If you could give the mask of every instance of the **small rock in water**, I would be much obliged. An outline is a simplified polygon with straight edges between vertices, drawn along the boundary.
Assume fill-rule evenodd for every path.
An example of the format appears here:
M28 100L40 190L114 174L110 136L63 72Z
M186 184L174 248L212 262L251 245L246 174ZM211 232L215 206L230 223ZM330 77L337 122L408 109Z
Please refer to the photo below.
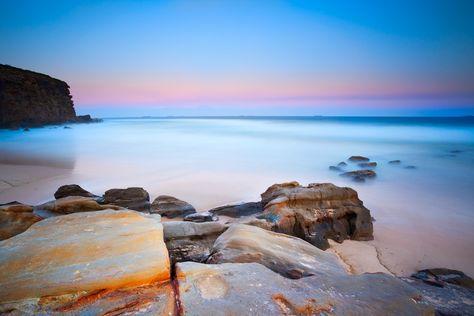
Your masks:
M415 169L418 167L411 165L407 165L409 166L405 166L405 169Z
M373 170L366 169L362 169L364 170L359 170L342 173L341 176L345 177L349 177L353 179L354 181L359 182L363 182L368 178L373 178L377 175L376 174Z
M207 211L205 212L200 212L187 215L184 217L184 221L199 222L208 222L217 221L218 219L218 217L211 213Z
M348 158L348 160L354 162L358 162L369 161L370 159L366 157L362 156L352 156Z
M70 129L72 128L68 126L64 126L64 129Z
M142 188L138 187L132 187L124 189L113 189L107 190L104 194L104 198L103 203L107 204L111 204L119 206L138 211L148 211L150 208L150 200L148 192Z
M194 207L188 203L171 196L161 195L156 198L153 202L151 206L151 213L157 213L168 218L183 217L190 214L197 213Z
M341 171L343 170L339 167L335 166L329 166L329 170L336 171Z
M389 164L400 164L401 162L401 160L393 160L389 161Z
M31 130L29 128L25 128L24 127L23 131L27 132Z
M339 168L340 167L343 167L347 166L347 163L345 162L342 162L338 163Z
M377 162L361 162L363 163L358 163L358 166L364 168L372 168L377 166Z

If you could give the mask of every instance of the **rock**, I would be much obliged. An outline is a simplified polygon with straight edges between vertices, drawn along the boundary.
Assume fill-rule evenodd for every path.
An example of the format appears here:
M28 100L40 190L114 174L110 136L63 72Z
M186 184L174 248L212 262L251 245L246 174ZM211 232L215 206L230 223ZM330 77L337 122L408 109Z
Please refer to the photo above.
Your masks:
M151 213L156 213L169 218L182 217L190 214L197 213L194 207L188 203L171 196L161 195L156 198L153 202L151 206Z
M0 128L12 128L38 126L49 124L58 124L76 120L76 115L68 84L65 82L42 74L5 65L0 65L0 106Z
M462 272L461 271L443 268L434 268L428 269L421 270L411 276L414 278L419 279L431 285L443 287L446 283L450 283L471 289L474 289L474 280Z
M232 205L228 205L219 207L209 210L209 212L218 215L226 216L230 217L235 218L261 213L263 209L261 202L250 202L246 203Z
M104 199L103 203L107 204L111 204L134 210L139 211L149 211L150 207L150 200L148 192L142 188L138 187L131 187L124 189L113 189L107 190L104 194Z
M392 160L387 163L391 164L400 164L401 162L401 160Z
M417 169L417 167L412 165L409 165L405 166L405 169Z
M368 162L370 159L366 157L362 156L352 156L348 158L349 161L354 162Z
M364 168L373 168L377 166L377 162L361 162L363 163L358 163L358 166Z
M172 263L186 261L205 262L208 258L214 242L217 238L226 228L222 223L216 222L210 222L200 223L176 221L177 222L163 222L165 240L170 256Z
M65 197L72 196L93 197L97 197L95 198L99 197L85 190L81 187L79 185L73 184L69 184L71 185L64 185L58 188L58 189L54 194L55 199L59 199Z
M29 205L26 205L16 201L1 205L0 206L0 240L4 240L21 233L28 229L31 225L41 220L41 217L33 213L33 207Z
M373 229L370 211L364 207L355 190L345 187L339 187L329 183L315 184L310 184L306 187L301 186L297 181L288 183L276 184L271 186L261 195L264 211L261 217L272 224L272 230L301 238L322 249L328 249L328 238L341 242L345 239L364 240L373 240Z
M259 263L274 271L286 277L295 279L312 275L342 275L347 273L340 263L335 255L323 251L315 247L302 239L269 231L253 226L238 224L230 226L223 234L218 237L214 244L209 258L206 263L249 263L254 262Z
M198 222L208 222L217 221L218 219L219 218L215 215L209 212L200 212L191 214L185 216L183 220L185 221Z
M376 177L376 172L372 170L366 169L362 169L364 170L359 170L347 172L345 172L341 174L340 175L344 177L349 177L358 182L364 182L366 178L367 179L371 179L375 177Z
M203 264L191 262L177 263L176 271L180 296L180 304L184 315L342 315L434 315L433 308L427 305L417 291L403 281L385 274L366 274L355 276L327 276L322 275L305 277L297 280L285 278L260 264L250 263Z
M35 212L39 214L54 215L52 216L59 215L68 214L80 212L88 212L109 209L119 210L123 208L113 205L102 205L98 203L95 199L90 197L73 196L66 197L51 201L34 207Z
M23 131L27 132L31 130L29 128L25 128L24 127Z
M102 294L106 294L116 289L133 287L168 281L170 277L170 268L168 254L163 238L163 229L159 217L126 210L122 211L105 210L105 211L72 214L46 219L31 226L28 230L21 234L0 242L0 304L33 298L40 299L44 298L49 299L53 296L73 294L81 295L85 293L89 295L103 290Z
M342 167L348 166L347 165L347 163L345 162L340 162L340 164L339 162L337 166Z
M329 166L329 170L336 171L341 171L343 170L339 167L335 166Z

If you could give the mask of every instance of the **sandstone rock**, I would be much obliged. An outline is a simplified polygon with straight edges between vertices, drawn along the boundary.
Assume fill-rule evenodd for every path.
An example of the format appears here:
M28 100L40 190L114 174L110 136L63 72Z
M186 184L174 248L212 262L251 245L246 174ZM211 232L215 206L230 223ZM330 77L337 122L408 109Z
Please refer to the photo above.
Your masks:
M88 212L109 209L119 210L123 208L113 205L102 205L98 203L95 199L90 197L74 196L68 196L39 205L34 208L36 213L42 214L59 215L75 213L80 212ZM44 214L44 211L49 212Z
M373 228L370 212L358 198L357 192L350 188L344 187L338 187L330 183L310 184L306 187L301 187L297 181L288 183L271 185L261 196L264 209L262 217L272 224L272 230L301 238L322 249L326 249L330 246L327 241L328 238L341 242L345 239L364 240L373 240Z
M218 215L226 216L236 218L247 216L263 212L263 208L261 202L249 202L247 203L238 204L232 205L228 205L215 208L212 209L208 212Z
M186 261L191 261L202 262L206 261L210 254L211 249L216 239L226 228L222 223L216 222L195 223L193 222L163 222L165 240L170 256L172 263Z
M238 224L230 226L223 234L219 236L215 242L211 251L211 255L206 263L249 263L254 262L259 263L276 272L283 276L295 279L312 275L322 274L327 275L340 275L347 274L335 255L323 251L319 249L299 238L294 237L269 231L253 226Z
M107 204L111 204L138 211L148 211L150 208L150 198L148 192L142 188L138 187L131 187L124 189L113 189L107 190L104 194L104 199L103 203Z
M177 263L177 274L181 307L184 315L434 315L433 309L424 302L417 291L399 279L383 274L367 274L356 276L348 276L344 275L326 277L322 275L307 277L295 280L286 278L257 263L242 263L204 264L189 262Z
M170 272L168 253L163 240L163 229L158 217L147 215L132 211L119 211L107 210L98 212L78 213L46 219L31 226L28 230L21 234L0 242L0 304L33 298L42 300L64 295L88 296L105 290L104 294L116 289L136 287L169 280Z
M99 197L85 190L81 187L79 185L73 184L69 184L71 185L64 185L58 188L58 189L54 194L55 199L59 199L65 197L72 196L93 197Z
M14 128L30 126L38 126L46 124L56 124L71 121L76 121L76 116L71 95L67 83L43 74L21 69L6 65L0 65L0 128Z
M370 159L366 157L362 156L352 156L348 158L349 161L356 162L362 162L369 161Z
M161 195L156 198L153 202L151 206L151 213L156 213L169 218L182 217L190 214L197 213L194 207L188 203L171 196Z
M21 233L28 229L31 225L43 219L39 216L34 214L32 206L23 204L16 201L1 205L0 206L0 240L4 240Z
M442 287L449 283L465 287L470 289L474 289L474 280L462 272L461 271L443 268L433 268L421 270L411 276L414 278L419 279L429 284Z
M198 222L208 222L217 221L218 219L219 218L215 215L209 212L200 212L196 213L193 213L185 216L183 220L185 221Z
M359 165L357 166L364 168L373 168L377 166L377 162L362 162L357 164Z
M358 182L363 182L367 179L370 179L376 177L376 172L372 170L366 169L362 170L359 170L342 173L341 176L345 177L349 177Z

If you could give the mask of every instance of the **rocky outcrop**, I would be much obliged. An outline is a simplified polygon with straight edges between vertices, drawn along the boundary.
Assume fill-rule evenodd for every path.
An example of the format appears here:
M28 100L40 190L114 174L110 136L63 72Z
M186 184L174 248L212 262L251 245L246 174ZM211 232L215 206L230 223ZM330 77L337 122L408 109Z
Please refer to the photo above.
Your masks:
M14 128L30 126L39 126L47 124L56 124L68 122L88 122L95 121L89 117L77 117L74 108L68 85L66 82L38 73L13 67L6 65L0 65L0 128Z
M345 239L366 240L373 240L373 228L370 212L359 199L356 191L346 187L339 187L329 183L315 184L310 184L306 187L301 186L297 181L288 183L271 185L261 196L265 211L260 217L271 223L272 230L301 238L322 249L328 249L328 238L341 242Z
M33 213L33 206L23 204L15 201L6 204L0 205L0 240L4 240L21 233L28 229L31 225L41 220L43 218Z
M216 215L226 216L230 217L235 218L252 215L263 212L262 202L247 202L249 203L244 203L232 205L228 205L214 208L208 211Z
M197 213L194 207L188 203L171 196L161 195L156 198L153 202L151 206L151 213L156 213L169 218L183 217L190 214Z
M177 221L175 222L164 222L164 237L170 256L172 263L186 261L205 262L208 258L211 252L211 249L216 239L226 228L222 223L214 222L198 223Z
M223 234L218 237L213 246L211 255L206 263L249 263L254 262L259 263L276 272L283 276L296 279L313 275L323 274L328 276L333 275L344 275L346 272L339 262L335 255L325 252L319 249L299 238L269 231L253 226L238 224L230 226Z
M326 277L322 275L305 277L297 280L286 278L257 263L229 263L209 265L190 262L177 263L176 272L180 296L180 303L183 314L196 315L434 315L433 309L424 302L419 292L399 279L383 274L367 274L356 276L343 275Z
M46 217L53 216L68 214L82 212L88 212L109 209L119 210L124 208L114 205L102 205L98 203L95 199L90 197L73 196L66 197L51 201L34 207L35 212L42 215Z
M173 311L174 302L171 287L159 283L169 282L170 272L168 253L163 240L163 229L158 216L148 215L126 210L128 211L104 211L73 214L47 219L33 225L24 233L0 242L0 311L24 314L100 314L113 314L119 312L161 310L169 308Z
M111 204L137 211L149 211L150 207L150 198L148 192L142 188L138 187L131 187L124 189L111 189L106 191L103 196L104 200L103 201L104 204Z
M97 198L99 197L85 190L81 187L78 185L74 184L70 184L68 185L64 185L58 188L56 192L54 194L55 199L59 199L64 197L73 196L92 197Z

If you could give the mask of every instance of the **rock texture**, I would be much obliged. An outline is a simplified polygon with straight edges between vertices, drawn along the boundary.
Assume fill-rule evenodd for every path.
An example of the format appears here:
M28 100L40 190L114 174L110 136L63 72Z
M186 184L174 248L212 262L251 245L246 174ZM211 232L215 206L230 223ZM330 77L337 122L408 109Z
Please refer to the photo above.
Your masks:
M33 213L33 206L23 204L15 201L6 204L0 205L0 240L4 240L21 233L28 229L31 225L41 220L43 218Z
M46 124L55 124L67 122L86 121L84 118L77 119L73 104L72 97L70 94L69 87L66 82L38 73L13 67L6 65L0 65L0 128L14 128L30 126L38 126Z
M254 262L259 263L276 272L283 276L295 279L312 275L316 275L323 274L328 276L333 275L344 275L346 272L335 255L323 251L306 242L302 239L265 230L261 228L253 226L238 224L231 226L221 235L217 238L212 249L212 254L206 263L249 263Z
M68 196L39 205L34 208L37 213L45 216L52 216L68 214L82 212L88 212L109 209L119 210L123 208L114 205L102 205L98 203L95 199L90 197L74 196Z
M74 184L70 184L68 185L64 185L58 188L58 189L54 194L55 199L59 199L65 197L72 196L93 197L97 198L98 196L95 195L85 190L81 187L78 185Z
M420 295L416 290L397 278L382 274L367 274L356 276L337 276L325 277L321 275L307 277L296 280L286 278L257 263L229 263L210 265L189 262L177 263L177 275L179 287L181 309L184 315L434 315L433 309L425 303Z
M211 252L211 249L216 239L226 228L222 223L214 222L199 223L189 222L180 222L164 222L164 237L170 256L172 263L186 261L205 262L208 258Z
M132 187L124 189L113 189L107 190L104 194L103 199L104 197L103 204L111 204L137 211L149 211L150 207L150 198L148 192L142 188L138 187Z
M373 240L373 229L370 211L364 207L355 190L345 187L339 187L329 183L315 184L310 184L306 187L301 186L297 181L288 183L271 185L261 196L264 211L261 217L272 224L272 230L301 238L322 249L328 249L328 238L341 242L345 239L366 240Z
M247 203L238 204L232 205L228 205L214 208L208 211L212 214L226 216L234 218L238 218L240 217L247 216L263 212L262 202L249 202Z
M197 213L194 207L188 203L171 196L161 195L156 198L153 202L151 206L151 213L156 213L169 218L182 217L190 214Z
M100 293L107 295L120 288L129 288L151 284L170 280L170 268L168 254L163 238L163 229L158 216L146 215L132 211L109 211L104 211L72 214L43 220L33 225L24 233L0 242L0 304L28 299L35 298L52 299L51 296L73 295L80 296ZM58 304L61 298L56 298Z

